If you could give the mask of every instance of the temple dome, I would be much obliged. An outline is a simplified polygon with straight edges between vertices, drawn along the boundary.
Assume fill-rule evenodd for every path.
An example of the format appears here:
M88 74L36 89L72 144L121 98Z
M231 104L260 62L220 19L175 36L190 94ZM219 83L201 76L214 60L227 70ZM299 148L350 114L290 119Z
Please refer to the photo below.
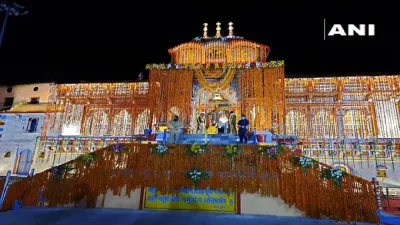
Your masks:
M230 31L228 36L221 36L219 30L218 31L219 26L217 22L217 34L212 37L207 37L207 29L206 25L203 37L195 37L192 41L181 44L170 49L168 51L171 55L171 64L191 64L226 63L242 63L267 62L267 58L270 50L268 46L255 42L247 40L239 36L234 36L232 30L233 30L232 23L230 23Z

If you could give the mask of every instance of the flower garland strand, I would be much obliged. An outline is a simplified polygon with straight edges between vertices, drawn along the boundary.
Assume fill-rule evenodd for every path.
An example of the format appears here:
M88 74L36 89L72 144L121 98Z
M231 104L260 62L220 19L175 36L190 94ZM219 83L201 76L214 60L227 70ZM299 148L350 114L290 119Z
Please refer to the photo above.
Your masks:
M261 68L273 68L280 67L284 66L284 62L285 61L282 60L278 61L263 62L247 63L233 63L225 64L227 63L221 64L204 64L206 65L200 64L147 64L145 68L148 69L164 70L177 69L204 69L202 68L211 69L217 69L221 68L226 69L224 68L239 69Z
M186 149L187 154L191 156L196 156L196 158L199 154L204 153L208 151L206 143L205 145L201 145L197 143L193 143L191 146Z
M158 157L162 158L164 155L169 153L169 148L167 146L163 145L153 145L152 148L152 153L158 155Z
M198 169L192 169L186 173L186 177L192 180L194 184L195 185L197 186L200 182L203 179L207 179L209 178L209 174L206 172L202 170Z
M307 173L308 169L313 168L317 163L316 161L310 158L303 156L293 156L291 159L292 164L297 167L299 167L305 172L303 173Z
M200 69L195 71L195 75L201 87L202 87L209 91L214 92L219 88L220 90L224 90L229 86L233 79L236 71L233 69L228 68L227 75L224 77L222 81L215 83L209 83L206 78L204 74Z
M343 177L347 175L347 173L339 169L335 168L327 168L323 169L320 175L320 177L328 180L332 180L332 181L337 187L341 187L342 182L343 178Z

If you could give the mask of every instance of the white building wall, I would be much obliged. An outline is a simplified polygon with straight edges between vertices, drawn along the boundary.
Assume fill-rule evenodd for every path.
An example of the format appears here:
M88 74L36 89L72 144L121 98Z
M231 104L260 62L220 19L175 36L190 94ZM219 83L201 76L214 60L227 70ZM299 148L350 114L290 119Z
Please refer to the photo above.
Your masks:
M30 102L32 97L33 98L39 98L39 102L42 103L47 103L48 101L49 94L51 85L51 83L40 83L36 84L17 85L11 86L1 86L0 89L0 108L4 106L3 105L5 98L13 97L14 101L13 105L15 105L19 103ZM7 88L11 88L11 92L7 92ZM37 88L36 92L34 89Z
M20 159L26 161L30 161L25 163L28 171L31 169L30 165L32 161L36 143L37 139L40 135L42 126L44 121L45 115L44 113L25 113L21 114L13 113L0 113L0 119L1 117L0 126L0 175L5 174L9 170L11 170L13 174L17 173L18 168L17 163L18 159L17 155L24 150L29 149L30 151L29 159ZM35 131L31 132L29 130L30 119L39 119ZM7 152L11 153L11 157L5 157Z
M341 161L321 160L320 161L329 165L334 166L346 167L350 169L351 173L355 175L363 178L367 180L372 180L373 177L377 177L380 184L385 187L391 187L400 186L400 177L398 171L400 171L400 161L384 161L380 158L376 163L374 159L371 159L368 161L365 159L361 161L359 160L354 160L354 163L351 159L347 162ZM387 167L386 173L386 177L378 177L377 165L381 167Z

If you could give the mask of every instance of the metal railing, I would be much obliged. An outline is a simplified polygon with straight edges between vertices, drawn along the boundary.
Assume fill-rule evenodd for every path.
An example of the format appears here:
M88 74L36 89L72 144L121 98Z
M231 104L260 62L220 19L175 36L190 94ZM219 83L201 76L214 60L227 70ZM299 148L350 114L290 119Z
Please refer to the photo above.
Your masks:
M380 191L382 202L382 206L385 207L396 207L400 208L400 186L398 186L384 187L380 186ZM398 202L396 201L397 199L398 201Z

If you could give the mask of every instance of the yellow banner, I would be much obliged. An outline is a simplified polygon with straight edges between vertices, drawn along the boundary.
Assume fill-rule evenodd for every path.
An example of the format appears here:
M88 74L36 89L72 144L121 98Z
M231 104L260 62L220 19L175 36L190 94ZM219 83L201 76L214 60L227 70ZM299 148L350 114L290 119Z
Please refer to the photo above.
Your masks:
M229 194L224 192L207 189L206 190L192 189L181 188L179 193L176 195L160 195L155 188L145 188L144 193L143 209L158 209L181 210L211 211L228 212L236 213L236 194L233 192Z

